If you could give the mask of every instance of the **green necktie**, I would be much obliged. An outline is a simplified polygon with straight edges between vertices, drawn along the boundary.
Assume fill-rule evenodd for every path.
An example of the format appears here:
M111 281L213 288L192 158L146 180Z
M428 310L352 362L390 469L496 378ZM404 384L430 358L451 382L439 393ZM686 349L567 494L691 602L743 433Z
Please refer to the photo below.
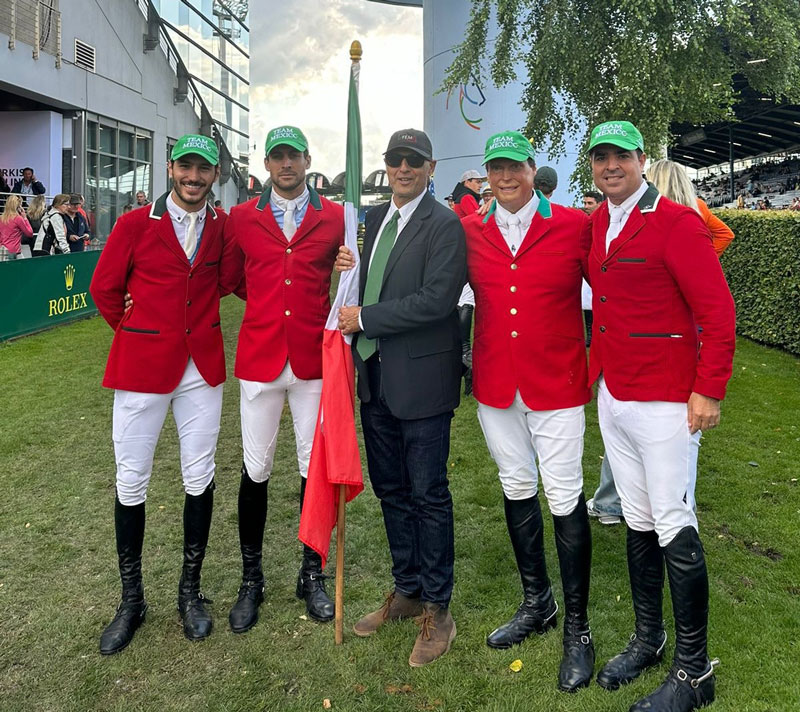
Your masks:
M399 209L394 214L381 233L375 247L371 263L369 268L361 307L376 304L379 300L385 270L397 233L397 226L399 218ZM361 332L356 346L357 350L364 362L378 350L376 340L368 338Z

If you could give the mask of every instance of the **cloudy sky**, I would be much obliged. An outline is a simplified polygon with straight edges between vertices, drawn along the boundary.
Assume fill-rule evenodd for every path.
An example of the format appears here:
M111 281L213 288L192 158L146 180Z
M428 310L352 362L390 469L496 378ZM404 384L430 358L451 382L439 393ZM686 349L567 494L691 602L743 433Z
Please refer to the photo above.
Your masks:
M256 146L251 155L251 173L263 179L266 174L263 166L264 144L268 129L285 124L296 125L304 131L309 141L313 170L321 172L331 179L344 169L347 100L350 62L349 48L352 41L358 39L363 47L360 87L360 97L365 175L382 166L381 156L391 133L396 129L423 126L422 11L358 0L287 0L283 2L255 0L250 9L250 126L251 146Z

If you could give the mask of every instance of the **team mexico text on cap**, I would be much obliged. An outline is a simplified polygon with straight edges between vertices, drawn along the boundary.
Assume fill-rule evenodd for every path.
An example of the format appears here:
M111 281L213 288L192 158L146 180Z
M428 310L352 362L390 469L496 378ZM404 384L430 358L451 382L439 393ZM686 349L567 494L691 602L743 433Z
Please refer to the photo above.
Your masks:
M213 139L202 135L187 134L181 137L174 146L170 156L173 161L186 155L195 154L200 156L212 165L217 165L219 161L219 153L218 148Z
M591 151L595 146L605 143L611 144L627 150L637 149L644 152L644 145L642 135L632 123L627 121L609 121L596 126L592 131L588 150Z
M279 145L287 145L300 151L306 151L308 148L308 142L304 134L299 128L291 126L282 126L273 129L269 132L265 147L265 154L269 154L273 148Z
M514 131L507 131L490 136L486 142L484 158L484 165L493 159L504 158L521 162L531 159L535 159L535 153L529 141L520 132Z

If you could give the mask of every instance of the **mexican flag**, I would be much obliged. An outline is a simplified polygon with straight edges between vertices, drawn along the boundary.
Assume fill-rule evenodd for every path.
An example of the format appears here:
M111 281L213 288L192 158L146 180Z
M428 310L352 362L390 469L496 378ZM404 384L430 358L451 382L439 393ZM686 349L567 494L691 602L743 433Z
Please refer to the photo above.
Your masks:
M310 460L306 490L298 537L304 543L319 553L325 566L329 550L331 535L337 523L337 510L340 485L345 487L345 499L349 502L363 490L363 479L355 425L355 374L350 345L351 337L342 335L338 328L338 311L341 306L358 304L359 267L358 262L357 231L362 179L361 128L358 101L358 85L359 63L353 60L351 67L348 110L344 219L345 243L356 257L356 268L341 274L337 292L325 328L323 339L323 379L320 406Z

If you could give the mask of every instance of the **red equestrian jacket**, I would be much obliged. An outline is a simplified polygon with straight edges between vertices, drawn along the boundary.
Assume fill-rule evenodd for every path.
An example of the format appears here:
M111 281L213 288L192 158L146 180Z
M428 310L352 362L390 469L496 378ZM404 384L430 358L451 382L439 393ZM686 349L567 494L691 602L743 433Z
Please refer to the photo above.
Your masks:
M608 204L604 203L590 216L593 236L590 266L594 319L590 355L590 384L602 374L611 394L619 400L687 402L692 392L719 399L724 398L727 382L731 376L735 341L735 312L733 300L712 244L710 233L697 211L670 201L650 186L630 215L622 231L606 250L606 234L609 223Z
M592 398L588 383L581 304L581 281L586 272L591 237L588 218L580 211L552 204L538 190L539 204L530 227L516 255L512 255L496 223L493 210L485 216L474 214L463 219L467 245L468 279L475 293L475 326L473 352L473 387L476 400L491 407L506 408L512 404L518 389L526 406L534 410L552 410L583 405Z
M118 219L99 258L90 287L92 297L101 314L115 332L102 385L109 388L149 393L170 393L178 386L191 356L206 382L213 387L225 381L226 373L219 310L220 295L219 282L220 261L223 250L223 228L228 215L208 205L205 223L197 255L191 265L176 235L167 208L165 194L151 205L134 210ZM133 299L132 309L124 312L124 296L128 291Z
M221 277L221 288L234 291L247 302L239 335L234 374L237 378L260 382L270 382L278 377L288 360L295 375L306 380L322 378L322 341L324 326L330 310L331 274L339 246L344 244L344 212L342 207L320 196L310 187L309 204L303 220L291 240L287 239L272 214L269 189L257 198L233 208L225 228L226 246Z

